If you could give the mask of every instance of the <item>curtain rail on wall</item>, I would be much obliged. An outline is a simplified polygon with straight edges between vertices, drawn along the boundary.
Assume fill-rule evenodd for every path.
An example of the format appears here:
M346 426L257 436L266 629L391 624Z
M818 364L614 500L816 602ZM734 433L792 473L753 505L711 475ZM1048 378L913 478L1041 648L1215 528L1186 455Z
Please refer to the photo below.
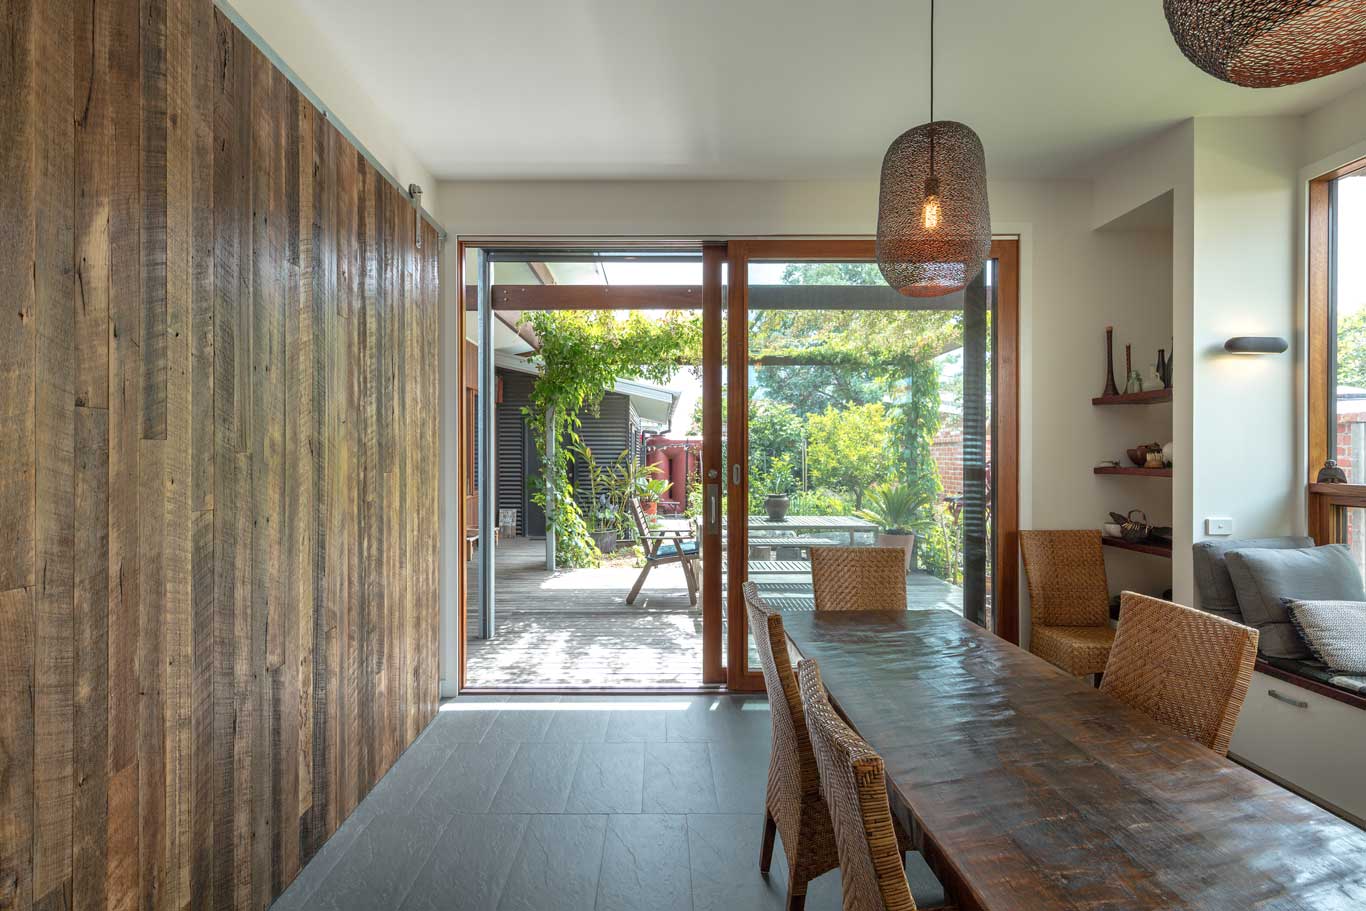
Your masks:
M370 151L288 64L241 15L227 0L214 0L215 5L265 56L300 92L347 141L362 154L370 165L387 181L411 200L412 196L408 186L401 183ZM446 229L420 203L414 206L420 217L430 225L438 234L440 241L445 242L448 236Z

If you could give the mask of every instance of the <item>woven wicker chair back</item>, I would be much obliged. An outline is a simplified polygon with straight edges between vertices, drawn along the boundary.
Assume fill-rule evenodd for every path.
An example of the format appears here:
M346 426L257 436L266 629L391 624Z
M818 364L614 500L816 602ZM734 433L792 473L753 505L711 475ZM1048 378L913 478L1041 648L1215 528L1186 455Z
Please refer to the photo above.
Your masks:
M844 911L914 911L916 906L904 873L903 860L887 798L883 759L843 721L829 704L816 660L804 660L797 667L802 700L825 798L832 818L841 871Z
M1225 755L1254 670L1259 633L1255 630L1214 615L1141 594L1123 592L1119 626L1100 687L1101 691L1143 712L1168 727Z
M773 735L773 761L770 767L770 791L775 792L780 801L774 816L782 829L787 818L794 821L799 818L803 796L819 793L819 779L804 717L799 689L790 659L781 615L764 603L754 582L745 582L742 587L750 627L759 657L770 705ZM785 841L794 839L796 831L784 834Z
M811 547L810 551L812 582L816 611L837 610L906 610L906 597L905 552L902 548L878 547Z
M1026 530L1020 532L1021 548L1030 597L1031 625L1048 626L1103 626L1109 623L1109 596L1100 533L1096 530Z

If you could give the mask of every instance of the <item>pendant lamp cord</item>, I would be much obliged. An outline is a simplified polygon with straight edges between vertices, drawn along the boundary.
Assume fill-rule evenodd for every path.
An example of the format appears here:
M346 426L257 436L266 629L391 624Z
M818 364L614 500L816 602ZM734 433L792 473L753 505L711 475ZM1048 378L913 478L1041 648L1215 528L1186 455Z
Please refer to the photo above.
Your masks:
M930 9L929 88L930 93L929 112L929 120L932 125L934 121L934 38L935 0L930 0ZM932 126L930 132L930 163L929 171L932 176L935 171L935 132Z

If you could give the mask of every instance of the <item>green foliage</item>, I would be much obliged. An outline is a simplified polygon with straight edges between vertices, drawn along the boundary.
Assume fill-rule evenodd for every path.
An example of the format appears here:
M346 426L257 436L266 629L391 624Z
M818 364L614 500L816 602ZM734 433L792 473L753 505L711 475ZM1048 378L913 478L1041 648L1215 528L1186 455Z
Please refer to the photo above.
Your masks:
M541 341L540 360L541 371L525 410L544 464L544 479L532 498L545 509L548 524L556 530L557 564L569 566L597 566L599 556L569 485L568 472L581 423L581 412L597 415L604 394L614 386L617 378L636 377L655 383L665 383L680 365L700 362L701 326L700 314L671 311L652 319L634 311L534 311L527 316ZM548 422L557 439L566 441L547 459L545 441Z
M905 534L913 531L922 535L931 524L930 516L935 500L922 489L899 482L889 482L872 486L867 493L868 506L854 513L859 517L875 523L887 534Z
M791 453L769 454L761 460L755 458L755 454L751 450L749 496L749 509L752 514L764 512L763 503L769 494L789 494L794 488L793 480L796 469Z
M802 515L833 515L842 516L850 514L852 507L851 502L836 492L828 489L818 489L807 491L800 491L791 496L791 513Z
M941 505L934 510L933 521L918 550L920 561L928 572L953 584L961 584L963 580L963 529L960 511L946 505Z
M925 527L930 520L930 511L942 496L942 485L937 465L933 457L933 442L940 429L940 399L938 366L933 360L909 363L901 402L893 408L891 445L893 449L891 459L894 472L903 479L914 492L916 501L921 503L921 514L917 519L918 527Z
M1343 386L1366 387L1366 307L1338 320L1336 339L1337 353L1337 385Z
M841 409L827 408L823 413L810 415L807 420L808 441L807 454L808 469L814 483L845 492L853 497L855 508L862 508L864 493L870 486L886 478L889 467L887 442L890 424L886 410L880 402Z

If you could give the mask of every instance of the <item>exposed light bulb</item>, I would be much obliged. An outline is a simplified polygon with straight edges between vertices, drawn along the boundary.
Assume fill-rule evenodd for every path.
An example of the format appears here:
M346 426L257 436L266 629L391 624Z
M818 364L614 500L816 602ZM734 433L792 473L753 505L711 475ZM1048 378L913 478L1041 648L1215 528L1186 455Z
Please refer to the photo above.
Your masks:
M922 211L924 230L929 231L934 231L938 228L941 218L941 202L939 194L939 184L937 176L931 175L926 179L925 188L925 196Z

